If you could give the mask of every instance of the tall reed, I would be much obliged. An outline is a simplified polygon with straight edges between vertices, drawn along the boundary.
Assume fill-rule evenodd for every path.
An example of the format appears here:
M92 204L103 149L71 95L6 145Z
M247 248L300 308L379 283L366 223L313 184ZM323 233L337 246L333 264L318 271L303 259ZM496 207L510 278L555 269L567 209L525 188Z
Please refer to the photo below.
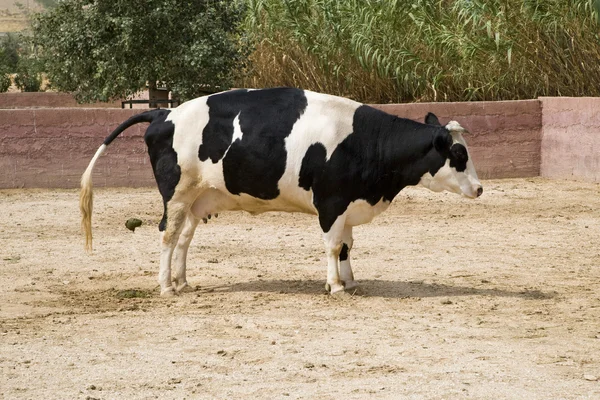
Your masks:
M247 0L249 11L244 24L254 48L248 68L240 81L241 85L256 87L288 85L346 96L366 102L451 101L521 99L542 96L600 96L600 32L594 0L344 0Z

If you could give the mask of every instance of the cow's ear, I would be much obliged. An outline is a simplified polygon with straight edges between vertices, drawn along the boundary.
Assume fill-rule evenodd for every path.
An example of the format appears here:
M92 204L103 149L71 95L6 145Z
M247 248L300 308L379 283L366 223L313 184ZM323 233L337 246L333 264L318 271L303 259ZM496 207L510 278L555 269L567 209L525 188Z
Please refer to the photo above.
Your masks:
M425 119L425 123L431 125L441 126L441 124L438 119L436 115L430 112L426 115Z
M435 149L440 153L448 153L453 143L452 136L448 132L444 130L445 131L437 132L433 140L433 144Z

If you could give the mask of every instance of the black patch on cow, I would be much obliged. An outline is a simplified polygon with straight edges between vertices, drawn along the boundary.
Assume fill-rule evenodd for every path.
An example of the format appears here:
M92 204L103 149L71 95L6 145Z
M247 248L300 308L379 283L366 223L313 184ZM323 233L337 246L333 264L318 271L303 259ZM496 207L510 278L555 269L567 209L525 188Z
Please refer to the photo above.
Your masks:
M299 186L307 190L313 189L313 202L318 211L320 224L324 232L328 232L335 221L347 208L351 202L361 199L373 205L382 200L390 201L406 186L418 184L422 176L428 172L434 175L444 164L449 154L451 141L450 135L445 128L421 123L391 115L368 106L363 105L356 109L353 119L353 132L344 139L333 152L329 160L325 160L325 153L319 144L312 145L303 157ZM433 145L436 136L438 141L439 150Z
M245 89L240 89L208 97L207 102L209 109L209 120L202 133L203 137L198 154L200 160L205 162L209 157L214 164L222 159L225 153L231 144L234 130L233 122L235 118L241 110L235 105L239 97L245 95L248 91Z
M265 200L275 199L279 194L278 182L285 171L287 156L285 148L285 139L291 132L293 126L306 109L307 100L302 90L290 88L276 88L253 91L241 90L232 91L210 96L207 101L209 109L209 121L203 131L203 143L199 149L199 159L205 162L209 157L214 164L223 158L223 171L226 188L230 192L237 195L244 193ZM233 122L238 115L243 138L232 143L234 129Z
M155 117L147 129L145 134L144 139L148 147L148 152L159 191L163 198L164 212L163 217L159 225L159 230L163 232L166 228L167 216L167 204L174 195L175 188L179 182L181 175L181 171L180 167L177 163L177 154L173 148L173 138L175 127L173 123L165 120L169 114L171 110L160 110Z
M465 146L459 143L456 143L451 146L450 151L450 167L455 168L458 172L462 172L466 170L468 159L468 154L467 150Z
M317 180L325 165L326 155L327 154L326 149L322 143L315 143L310 146L304 156L302 162L299 177L299 186L305 190L309 191L316 178Z
M348 259L349 248L348 247L346 243L343 243L339 256L339 260L342 261L344 261Z

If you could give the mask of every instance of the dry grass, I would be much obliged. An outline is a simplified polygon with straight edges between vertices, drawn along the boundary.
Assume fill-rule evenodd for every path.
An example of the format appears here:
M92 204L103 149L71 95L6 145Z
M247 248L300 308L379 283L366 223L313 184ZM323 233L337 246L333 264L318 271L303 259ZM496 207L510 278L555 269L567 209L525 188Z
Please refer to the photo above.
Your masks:
M292 2L269 0L249 0L249 16L244 24L256 46L250 60L250 66L240 84L253 87L286 85L302 87L352 97L358 100L372 102L490 100L519 99L559 95L582 96L600 96L600 40L598 36L597 14L591 2L586 0L491 0L446 0L405 2L401 1L375 2L368 0L335 1L331 0L300 0Z

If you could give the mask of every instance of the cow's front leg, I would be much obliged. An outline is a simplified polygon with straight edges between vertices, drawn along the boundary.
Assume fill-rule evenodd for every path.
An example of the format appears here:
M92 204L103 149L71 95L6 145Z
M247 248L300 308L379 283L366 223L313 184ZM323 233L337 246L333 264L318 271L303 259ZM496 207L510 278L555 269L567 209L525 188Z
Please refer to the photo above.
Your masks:
M329 231L325 232L323 236L327 258L327 278L326 289L332 294L344 291L344 282L340 279L339 268L339 258L342 247L342 236L344 228L345 216L339 216L331 227Z
M194 290L187 284L186 274L186 263L189 246L192 240L199 221L191 212L188 212L185 221L183 228L176 245L173 256L173 267L174 279L173 277L174 290L178 293Z
M342 236L342 247L339 255L340 267L340 279L344 282L344 286L346 290L354 288L358 286L358 282L355 281L350 262L350 252L352 248L353 244L352 230L352 226L346 225L344 228Z

